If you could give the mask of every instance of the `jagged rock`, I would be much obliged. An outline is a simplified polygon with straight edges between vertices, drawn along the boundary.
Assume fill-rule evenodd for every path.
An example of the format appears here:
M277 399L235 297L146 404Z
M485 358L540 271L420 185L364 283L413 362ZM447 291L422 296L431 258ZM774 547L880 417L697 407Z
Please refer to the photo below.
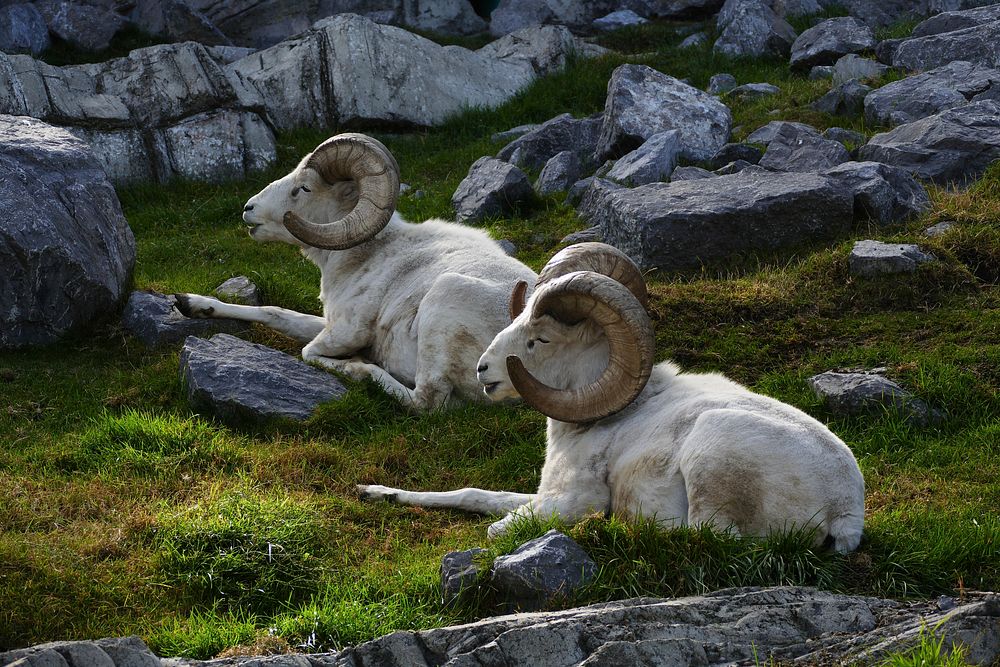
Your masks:
M527 177L521 170L510 164L491 157L482 157L471 166L468 174L458 186L452 198L452 204L456 212L456 220L463 222L478 222L487 217L504 215L512 210L519 204L529 200L532 195L532 189Z
M864 110L866 97L873 89L855 79L851 79L833 88L813 104L813 108L819 111L833 115L853 116L861 114Z
M214 293L219 297L237 303L246 305L257 306L263 305L258 286L245 276L236 276L225 281L214 289Z
M823 400L831 411L841 415L855 415L888 409L896 410L918 423L940 420L941 416L939 412L930 409L928 405L894 382L875 372L845 373L830 371L811 377L808 382L817 397Z
M946 220L935 224L924 230L923 235L929 238L936 238L944 235L953 228L955 227L955 221Z
M717 12L723 4L723 0L626 0L624 4L645 17L674 18L691 18L708 17Z
M576 181L570 188L567 194L566 202L568 205L576 207L580 202L589 186L593 182L594 178L593 176Z
M617 158L635 148L654 134L673 129L679 129L684 158L694 160L709 159L728 139L732 122L730 110L715 97L644 65L622 65L615 69L609 81L601 134L597 149L598 159Z
M834 63L843 55L872 49L878 44L871 29L853 17L841 17L826 20L807 30L797 37L791 48L790 64L793 68L806 69L816 65L829 65Z
M888 132L876 135L859 151L859 159L886 163L905 169L920 178L942 185L953 183L963 184L979 176L989 164L1000 158L1000 101L984 100L942 112L938 114L899 126Z
M440 570L442 589L442 602L447 605L456 600L463 591L476 585L479 575L479 570L475 562L475 557L487 551L481 548L474 548L469 550L449 552L442 559Z
M742 159L737 159L713 171L714 175L728 175L747 170L762 172L766 172L767 170L757 165Z
M897 44L892 54L892 65L906 69L922 71L942 66L954 61L967 61L988 67L1000 67L1000 20L944 33L906 39Z
M700 46L706 43L709 38L708 34L704 32L698 32L688 36L679 43L678 48L687 49Z
M139 637L135 636L108 638L96 640L94 644L109 656L117 667L160 667L160 661Z
M920 214L930 207L930 201L925 188L903 169L875 162L852 162L843 163L825 171L824 175L833 179L853 193L855 218L859 220L869 219L881 224L886 224L903 221Z
M649 21L629 9L622 9L608 14L602 17L595 19L592 24L595 29L603 31L610 31L622 28L645 24Z
M885 243L873 240L856 241L849 257L849 270L854 275L870 278L886 274L905 273L914 272L919 264L934 260L933 256L920 250L919 246L911 244Z
M48 31L44 18L34 5L27 3L17 3L0 7L0 51L7 53L30 53L36 55L42 52L49 47L50 43Z
M469 35L485 32L488 28L488 23L478 16L468 0L404 0L400 5L400 21L405 25L421 30L450 35Z
M825 139L809 130L804 130L790 123L781 126L767 145L767 149L758 163L764 168L780 171L789 171L812 172L821 171L850 160L850 156L844 146L838 142Z
M576 39L565 26L542 26L523 29L500 38L473 52L489 61L499 61L525 64L531 67L535 76L543 76L563 70L571 54L587 58L601 56L609 51L605 48Z
M593 164L593 156L598 144L602 122L600 118L575 119L567 113L555 117L511 142L497 154L497 158L523 168L538 169L556 154L567 150L575 153L585 167Z
M737 84L735 77L727 73L722 73L711 76L707 92L714 95L718 95L726 93L736 88Z
M729 91L728 95L735 98L746 99L755 99L780 93L780 88L771 84L765 83L751 83L738 86Z
M497 241L497 245L503 250L505 254L511 257L515 257L517 253L517 246L513 242L508 239L501 239Z
M171 173L191 180L210 181L243 179L250 172L262 170L276 160L276 149L273 134L256 114L220 111L196 115L164 130L163 135Z
M752 57L766 55L783 56L787 54L796 38L795 30L782 18L772 10L767 0L727 0L718 16L717 25L719 36L713 47L715 51L732 57L747 56Z
M183 0L138 0L128 18L131 23L147 34L165 38L173 42L195 41L204 45L220 45L231 46L232 42L210 19Z
M596 573L596 565L583 549L570 538L557 530L551 530L543 536L526 542L509 554L495 558L491 572L491 582L515 608L531 610L539 608L553 598L570 596L594 577Z
M535 189L538 194L545 195L568 190L573 184L579 180L583 173L583 168L579 156L572 151L561 151L548 160L543 167L535 184Z
M86 51L98 51L108 48L112 38L125 24L124 18L113 12L97 6L63 0L36 0L35 5L44 18L51 32L74 47Z
M568 234L560 240L560 245L568 245L586 242L604 242L599 226L589 227L589 228Z
M66 131L29 118L0 116L0 201L7 213L0 221L0 309L0 349L52 343L72 329L83 327L111 314L125 295L135 261L135 242L113 188L88 147Z
M846 147L857 147L864 144L866 140L865 136L858 132L838 127L830 127L822 133L822 137L830 140L837 141Z
M787 121L772 121L752 132L746 139L746 143L767 145L780 133L784 132L787 137L792 131L801 135L820 136L819 131L812 127L802 123Z
M18 667L116 667L112 658L95 643L86 641L57 641L21 649L17 649L4 653L0 653L0 665L18 665Z
M832 79L834 72L834 66L826 65L819 65L811 67L808 77L809 80L813 80Z
M613 195L617 192L625 190L624 186L602 178L594 177L584 192L577 207L577 211L580 218L594 225L600 225L602 220L606 219L610 214L609 207L613 205L614 199Z
M187 337L180 354L180 370L187 387L189 400L195 409L206 411L229 423L261 421L276 417L300 420L307 420L319 404L340 396L347 390L332 374L312 367L282 352L225 334L218 334L209 339Z
M887 84L867 96L864 103L866 120L873 124L896 125L906 123L966 104L970 101L985 98L1000 93L1000 70L978 65L965 61L956 61L935 69Z
M524 124L505 131L495 133L491 135L491 140L495 142L506 141L510 141L538 128L541 124Z
M832 77L834 86L842 84L853 79L878 79L889 71L889 67L869 58L864 58L852 53L843 56L837 60L833 67Z
M757 164L760 160L763 154L761 150L755 146L744 143L729 143L722 147L708 162L711 169L718 169L736 160L742 160L751 164Z
M679 181L696 180L706 178L711 178L717 175L712 172L696 166L682 166L674 169L670 178L670 182Z
M155 348L182 341L189 336L202 336L217 332L235 333L245 330L248 325L240 321L220 319L198 319L185 317L176 309L176 297L153 292L133 291L129 297L122 314L123 327L148 347Z
M542 25L549 22L556 16L545 0L501 0L500 4L490 13L490 32L495 36L500 37L526 27Z
M652 135L640 147L618 159L611 170L607 173L606 178L630 186L634 186L666 180L676 166L682 150L681 137L679 130L669 130Z
M600 226L605 240L626 252L644 269L656 267L669 270L697 268L703 264L729 260L752 253L774 251L812 241L832 238L850 228L852 221L853 199L850 193L826 177L810 173L761 173L748 169L735 174L666 184L660 183L608 192L581 217Z
M946 11L926 19L915 27L910 36L915 37L922 37L955 31L977 26L994 21L1000 20L1000 4L990 4L986 6L958 11Z

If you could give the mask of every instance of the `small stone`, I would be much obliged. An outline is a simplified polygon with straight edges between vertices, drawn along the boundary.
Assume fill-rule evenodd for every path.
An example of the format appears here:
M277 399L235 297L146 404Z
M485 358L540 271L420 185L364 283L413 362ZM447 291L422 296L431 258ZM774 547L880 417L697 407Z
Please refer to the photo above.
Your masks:
M713 172L696 166L683 166L675 168L670 178L670 182L710 178L717 176Z
M818 137L820 136L819 131L812 127L802 123L787 121L772 121L752 132L746 139L745 143L768 145L781 131L788 132L794 130L799 134L805 134Z
M540 124L524 124L505 131L495 133L491 136L491 140L495 142L510 141L530 132L540 127Z
M168 344L180 342L190 336L202 336L210 333L225 332L234 333L246 330L249 324L241 321L217 318L206 319L185 317L176 307L176 297L155 292L133 291L130 295L122 314L123 327L148 347L157 348Z
M836 141L848 148L855 148L864 144L866 140L865 136L859 132L838 127L830 127L822 133L823 138Z
M412 198L415 199L421 199L425 197L426 196L426 192L422 189L418 189L413 193Z
M955 222L950 220L946 220L937 223L923 231L924 236L931 238L936 238L942 236L955 227Z
M853 79L832 89L813 104L813 108L819 111L833 115L852 116L860 115L864 110L865 98L874 89Z
M829 79L834 76L834 66L830 65L819 65L811 67L808 77L809 80L818 80Z
M855 54L847 54L838 59L833 68L833 85L837 86L853 79L878 79L889 71L889 67L869 58L864 58Z
M780 88L768 83L751 83L741 85L734 88L728 94L730 97L747 100L757 99L780 93Z
M116 667L160 667L160 661L138 636L101 639L93 642L99 647L113 660Z
M537 193L542 196L562 191L566 191L582 176L583 166L579 157L575 152L567 150L556 154L545 163L534 186Z
M808 382L818 398L822 399L833 413L851 416L888 409L895 410L917 423L924 424L942 419L942 415L896 383L875 372L853 372L845 373L830 371L809 378Z
M882 163L847 161L822 173L851 192L854 198L854 216L857 221L870 220L881 225L905 221L922 213L930 207L930 200L923 185L905 170Z
M713 169L718 169L737 160L741 160L751 164L757 164L760 160L763 154L761 150L755 146L744 143L729 143L722 147L709 161L709 166Z
M768 147L759 163L762 167L776 171L807 172L823 171L839 164L850 160L850 155L841 143L821 138L811 127L805 130L790 123L784 123L768 143Z
M627 27L638 26L649 22L648 20L629 9L625 9L612 12L600 18L595 19L592 24L595 29L603 31L611 31Z
M697 47L707 43L709 37L707 33L703 32L697 32L690 35L680 42L677 48L685 49Z
M496 242L507 255L512 257L516 255L517 251L517 246L513 242L508 239L501 239Z
M560 245L568 245L586 242L603 242L601 231L599 226L594 226L586 229L571 233L560 240Z
M957 606L957 601L951 596L942 595L938 598L937 605L938 609L942 611L949 611Z
M726 73L719 73L711 77L707 92L714 95L718 95L726 93L737 87L737 81L733 75Z
M222 299L241 304L255 306L260 306L262 301L258 287L247 276L236 276L225 281L214 290L215 294Z
M401 196L406 194L407 192L411 190L411 186L409 184L405 183L400 183L399 189L399 193Z
M587 189L593 181L595 177L588 177L577 181L571 186L567 194L566 203L571 206L576 207L579 203Z
M491 157L482 157L471 166L468 175L459 185L452 198L452 204L456 212L456 219L461 222L479 223L488 217L505 215L511 212L516 206L529 200L533 193L531 185L526 175L518 168L510 164Z
M754 167L758 167L761 171L765 170L747 161L741 159L737 159L713 171L717 175L727 175L736 173Z
M849 257L849 270L852 275L868 278L872 278L881 275L914 272L919 264L928 262L934 259L933 255L925 253L915 244L885 243L873 240L856 241Z
M790 64L792 68L806 69L816 65L827 65L835 63L840 57L849 53L855 53L874 48L877 42L871 29L854 17L839 17L825 20L798 35L791 47Z
M507 555L498 557L494 562L491 575L492 582L515 608L528 610L537 609L545 605L547 601L557 597L569 597L596 575L596 564L576 542L558 530L551 530L543 536L525 543Z
M630 186L636 186L666 180L675 167L683 149L680 130L669 130L650 136L641 146L621 157L607 174L607 178Z
M440 574L442 586L442 603L447 605L457 600L463 591L476 585L479 575L479 569L475 562L475 557L488 550L480 548L474 548L469 550L450 552L444 555L440 568Z

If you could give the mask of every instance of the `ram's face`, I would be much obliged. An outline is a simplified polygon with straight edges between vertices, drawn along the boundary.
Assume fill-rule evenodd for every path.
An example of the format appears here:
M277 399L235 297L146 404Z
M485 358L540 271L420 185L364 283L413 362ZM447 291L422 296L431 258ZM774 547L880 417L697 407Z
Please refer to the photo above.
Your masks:
M303 218L321 223L327 223L341 218L355 206L357 199L356 189L352 181L345 181L332 185L325 182L315 170L299 166L291 173L273 182L247 201L243 213L243 221L249 228L250 235L257 241L280 241L304 247L303 243L294 237L285 227L283 219L286 212L291 211Z

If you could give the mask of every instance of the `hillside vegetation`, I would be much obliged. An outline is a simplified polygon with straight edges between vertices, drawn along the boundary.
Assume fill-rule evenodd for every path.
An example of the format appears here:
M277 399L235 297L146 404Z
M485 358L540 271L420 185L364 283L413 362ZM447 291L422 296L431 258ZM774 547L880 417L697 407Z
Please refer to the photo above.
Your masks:
M179 375L177 349L149 352L112 321L87 334L49 348L0 355L0 650L51 640L140 634L158 654L207 658L220 653L331 649L392 631L462 621L497 611L488 591L458 606L441 606L437 567L444 552L484 545L489 517L360 502L352 490L357 482L433 490L473 486L526 492L534 490L543 458L544 417L524 407L478 406L419 416L408 415L372 383L354 383L345 399L323 407L310 422L232 430L190 410ZM888 596L926 596L1000 587L1000 237L1000 164L965 192L931 188L932 210L903 226L879 230L860 227L832 243L697 274L649 275L659 359L672 358L689 371L719 371L824 420L854 450L866 479L868 512L863 546L846 558L812 550L794 533L756 542L698 529L663 532L647 521L593 518L566 528L600 564L600 575L575 603L642 595L677 595L736 585L795 583ZM740 83L769 82L782 88L777 96L746 102L731 101L736 141L775 118L877 133L862 120L830 117L809 108L831 85L791 74L785 61L734 61L714 55L709 45L681 52L675 24L656 24L611 35L605 45L634 53L572 63L563 73L542 79L498 110L470 110L437 130L400 134L373 133L392 150L411 189L399 206L410 220L453 216L449 199L473 160L501 149L492 133L566 112L582 117L602 110L609 73L624 62L642 62L703 89L713 73L730 72ZM323 140L328 133L304 131L280 136L280 164L246 182L215 185L184 183L123 189L118 193L137 240L136 288L207 294L229 276L248 274L262 289L266 303L319 314L318 271L289 246L254 244L239 223L243 202ZM938 425L918 427L891 413L834 419L813 396L805 379L822 370L887 366L891 376L947 416ZM538 270L566 234L585 226L559 195L486 225L494 238L514 241L520 258ZM911 275L863 282L848 275L846 258L855 239L918 242L938 258ZM551 527L541 518L490 546L495 556ZM250 333L252 339L296 354L294 342L260 328ZM958 222L944 237L923 238L922 229L945 219Z

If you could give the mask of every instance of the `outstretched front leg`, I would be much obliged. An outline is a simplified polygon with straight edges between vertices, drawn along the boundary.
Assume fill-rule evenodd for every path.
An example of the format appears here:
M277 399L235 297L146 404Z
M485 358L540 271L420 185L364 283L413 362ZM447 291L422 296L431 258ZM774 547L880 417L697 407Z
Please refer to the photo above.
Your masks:
M528 494L467 488L444 492L416 492L376 485L358 485L357 489L362 498L368 500L383 500L403 504L423 507L456 509L483 514L497 514L509 511L529 502L533 496Z
M306 343L314 339L324 329L325 321L322 317L302 313L274 306L251 306L227 303L211 297L192 294L175 294L178 310L185 316L195 318L224 318L250 322L257 322L286 335L302 343Z

